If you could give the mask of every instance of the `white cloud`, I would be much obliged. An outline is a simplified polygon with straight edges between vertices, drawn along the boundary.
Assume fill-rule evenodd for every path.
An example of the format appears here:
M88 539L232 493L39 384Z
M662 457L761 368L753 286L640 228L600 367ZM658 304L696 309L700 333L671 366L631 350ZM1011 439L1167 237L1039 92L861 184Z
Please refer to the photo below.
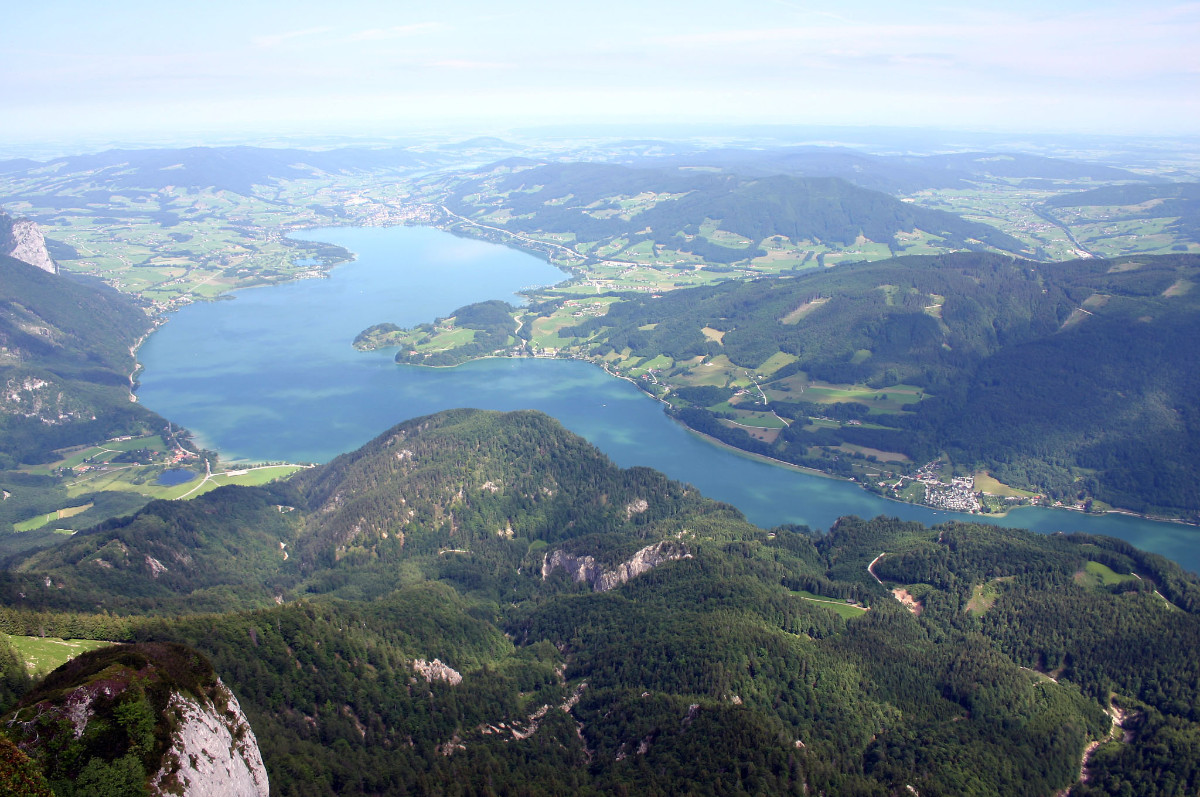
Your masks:
M382 28L374 28L361 30L344 37L345 42L377 41L403 38L444 29L444 25L435 21Z
M460 70L487 70L512 69L517 66L511 63L478 61L465 59L446 59L428 63L430 67Z
M328 27L318 27L302 30L257 36L252 39L253 43L258 47L267 49L277 47L285 42L300 38L323 34L332 30Z

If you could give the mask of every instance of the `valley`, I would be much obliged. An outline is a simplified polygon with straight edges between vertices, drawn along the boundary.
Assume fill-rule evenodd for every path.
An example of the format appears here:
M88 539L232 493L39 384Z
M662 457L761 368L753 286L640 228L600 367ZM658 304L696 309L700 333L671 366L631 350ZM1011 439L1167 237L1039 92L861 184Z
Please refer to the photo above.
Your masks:
M642 165L623 171L537 165L360 168L339 160L341 173L276 161L256 179L248 153L186 207L171 179L211 153L171 153L146 166L101 162L74 188L58 167L52 209L45 176L13 178L72 282L109 298L112 331L78 328L47 299L6 298L13 361L64 397L7 426L4 508L13 517L0 580L0 627L15 643L0 645L0 699L22 726L117 661L163 668L165 684L203 683L194 712L225 699L208 680L218 672L257 738L246 776L280 794L459 793L446 785L488 783L495 791L785 793L1092 794L1134 783L1192 782L1198 775L1184 749L1194 742L1198 587L1192 527L1117 514L1069 513L1023 503L1129 506L1180 516L1190 511L1191 372L1161 340L1191 335L1195 257L1187 253L1120 251L1118 259L1042 260L1052 240L903 210L916 202L869 198L901 227L846 237L829 216L820 230L759 233L715 219L675 230L672 203L689 196L691 217L747 203L775 223L815 216L774 212L816 185L848 202L868 199L850 184L663 175ZM130 718L169 699L157 681L100 709L113 715L53 757L21 741L61 796L104 778L137 785L176 738ZM80 657L76 685L28 690L27 637L132 643ZM100 217L113 195L158 191L149 212L179 215L105 233L52 214ZM738 450L857 479L858 485L779 467L712 444L675 421ZM183 224L209 249L178 253L161 233ZM1128 429L1157 430L1151 459L1131 460ZM1108 449L1072 462L1073 441L1102 427ZM1156 477L1115 494L1114 460ZM597 222L587 236L558 229L562 209ZM1050 385L1038 362L1088 364ZM66 355L83 340L105 369L88 369ZM80 189L107 191L72 209L59 199ZM127 400L133 348L139 344L136 402ZM52 439L11 435L36 423L56 430ZM1054 405L1065 390L1074 398L1072 427ZM1137 363L1109 355L1133 336ZM1123 713L1125 736L1113 738L1110 712ZM1100 389L1105 379L1123 385L1120 403Z

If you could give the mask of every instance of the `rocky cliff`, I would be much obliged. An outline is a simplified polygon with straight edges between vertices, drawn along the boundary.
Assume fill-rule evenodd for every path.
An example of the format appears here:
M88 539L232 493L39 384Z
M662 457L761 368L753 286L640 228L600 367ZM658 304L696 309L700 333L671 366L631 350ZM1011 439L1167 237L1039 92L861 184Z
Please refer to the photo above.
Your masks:
M57 266L49 255L42 232L36 223L30 220L15 219L0 213L0 254L6 254L50 273L58 273Z
M224 795L268 797L268 781L256 739L235 697L198 652L178 644L144 643L135 645L117 645L80 656L53 672L0 722L22 751L35 762L59 797L99 792L204 797Z
M229 795L269 797L267 776L255 737L235 697L218 679L216 686L219 695L211 702L173 693L167 710L176 724L171 746L151 782L151 794L182 794L188 797L222 797Z
M560 550L547 554L543 559L542 576L544 580L556 569L560 567L566 570L575 582L586 582L597 592L607 591L664 563L692 557L682 545L668 541L661 541L637 551L631 558L607 570L590 555L576 555Z

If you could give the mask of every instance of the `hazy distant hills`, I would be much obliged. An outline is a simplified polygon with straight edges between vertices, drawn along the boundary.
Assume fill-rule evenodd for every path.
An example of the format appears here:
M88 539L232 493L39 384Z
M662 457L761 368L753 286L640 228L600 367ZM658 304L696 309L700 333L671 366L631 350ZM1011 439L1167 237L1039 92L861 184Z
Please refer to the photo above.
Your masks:
M1126 181L1144 183L1150 178L1126 170L1103 165L1017 153L979 152L918 156L883 156L837 146L817 146L705 149L694 145L658 140L628 141L595 148L579 147L572 154L576 160L605 161L637 168L711 170L746 176L837 177L864 188L892 193L908 193L931 188L965 188L985 181L1021 179L1085 183L1089 181ZM23 159L0 161L0 175L35 173L88 176L95 186L112 190L144 189L155 190L170 186L223 189L245 194L272 181L358 173L387 173L449 165L455 162L520 155L530 148L489 136L431 146L346 147L326 149L308 149L241 146L112 150L40 161Z
M503 207L511 216L504 224L510 230L572 233L577 241L594 241L622 236L633 239L648 238L665 247L693 252L712 262L735 262L759 255L756 245L769 236L852 244L861 236L876 242L891 242L898 233L910 233L917 229L943 238L946 246L982 248L988 246L1019 253L1027 248L1022 242L988 225L971 222L948 212L923 208L836 178L807 178L783 176L752 178L723 174L697 174L679 170L641 169L598 163L542 164L524 168L528 162L510 159L456 185L450 207L465 216ZM728 247L698 236L705 220L717 221L721 229L750 240L749 248ZM647 193L659 197L649 209L625 212L624 201Z
M888 156L872 154L844 147L806 146L802 147L714 149L683 153L649 153L626 161L631 165L663 167L668 166L690 169L718 169L724 172L749 176L786 175L800 177L837 177L864 188L891 193L911 193L922 190L966 188L997 180L1032 180L1074 182L1103 181L1147 181L1146 177L1130 171L1103 165L1019 153L979 152L916 156Z
M493 160L506 154L521 152L525 147L489 137L416 148L401 146L311 149L241 146L141 149L113 149L96 153L55 158L44 161L21 159L0 161L0 175L18 176L25 174L60 177L63 185L85 180L91 188L110 191L157 190L170 186L187 188L227 190L242 194L251 194L255 186L268 185L281 180L294 180L333 175L402 173L417 168L429 168L468 159Z
M1086 742L1121 735L1088 761L1092 793L1118 793L1122 783L1196 784L1200 762L1188 753L1200 738L1190 707L1200 682L1200 583L1171 563L1113 539L1051 536L955 522L932 530L911 522L842 520L825 536L794 527L758 530L730 508L645 468L622 470L545 415L457 410L403 422L357 451L306 472L295 483L262 488L223 488L185 503L154 502L130 519L113 520L20 562L0 580L5 596L0 622L7 631L183 643L198 649L237 696L259 741L273 793L284 795L448 793L447 784L489 783L499 792L602 794L645 793L897 794L1047 795L1075 783Z
M0 165L0 173L54 169L65 175L86 174L95 186L111 190L141 189L156 190L170 186L224 189L243 194L252 193L253 186L267 184L275 180L309 178L322 172L329 173L407 169L423 163L416 155L402 148L376 149L343 149L322 151L238 146L234 147L197 147L182 149L112 150L94 154L65 157L41 163L8 161Z
M1184 239L1200 240L1200 183L1174 183L1157 185L1125 185L1109 186L1050 198L1044 203L1047 208L1058 210L1074 209L1085 213L1100 208L1110 209L1103 217L1108 224L1164 217L1175 217L1167 227Z

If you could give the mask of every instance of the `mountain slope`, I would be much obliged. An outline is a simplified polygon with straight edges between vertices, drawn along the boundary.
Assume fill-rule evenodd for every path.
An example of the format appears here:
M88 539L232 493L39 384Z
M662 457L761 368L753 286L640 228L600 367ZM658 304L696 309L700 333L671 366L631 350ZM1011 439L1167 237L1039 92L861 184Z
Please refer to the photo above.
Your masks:
M925 461L946 450L958 465L991 468L1001 478L1072 501L1080 491L1127 509L1188 514L1200 511L1196 463L1200 442L1196 397L1199 387L1190 349L1175 342L1200 338L1200 303L1191 286L1200 281L1200 257L1185 255L1035 264L994 255L965 253L935 258L900 258L793 277L679 290L657 297L626 295L597 317L555 331L573 352L636 364L653 360L660 382L675 386L688 424L760 453L811 465L812 449L849 443ZM738 375L755 372L771 407L743 405L798 420L769 443L718 426L708 408L734 396L720 384L689 398L691 388L716 358L728 358ZM828 415L818 392L804 392L822 384L836 391L856 383L865 386L837 428L812 429L806 419ZM876 403L891 388L913 399L901 407Z
M31 609L95 599L78 586L108 571L78 553L121 540L135 556L146 538L124 533L163 515L154 504L125 526L109 526L63 543L57 556L37 555L14 578L49 579L52 587L6 597L0 623L10 632L57 631L102 623L119 639L181 642L199 649L238 695L258 736L276 794L458 793L456 784L490 783L496 791L783 793L936 794L1050 794L1075 782L1084 745L1111 732L1110 699L1123 711L1129 742L1108 744L1101 765L1106 784L1161 776L1147 773L1169 758L1183 784L1200 776L1184 752L1200 733L1185 699L1198 686L1200 582L1165 560L1104 538L1051 536L959 523L933 529L893 520L843 520L825 537L798 528L756 529L735 512L647 469L620 470L542 414L458 410L402 423L359 450L298 477L292 513L272 506L283 494L256 487L203 495L174 528L155 539L235 596L263 595L252 580L294 579L283 604L247 611L146 618L59 614ZM261 515L230 515L228 503L238 495L284 516L293 530L294 571L254 554ZM583 576L588 556L600 570L626 575L603 584ZM668 545L676 555L652 560L643 551ZM893 589L924 611L915 614L893 597ZM213 556L214 542L245 548Z
M54 275L11 257L0 256L0 382L6 398L0 409L0 466L36 460L51 449L98 440L144 428L156 416L130 401L130 375L134 368L133 346L153 325L135 301L111 289L64 275Z

